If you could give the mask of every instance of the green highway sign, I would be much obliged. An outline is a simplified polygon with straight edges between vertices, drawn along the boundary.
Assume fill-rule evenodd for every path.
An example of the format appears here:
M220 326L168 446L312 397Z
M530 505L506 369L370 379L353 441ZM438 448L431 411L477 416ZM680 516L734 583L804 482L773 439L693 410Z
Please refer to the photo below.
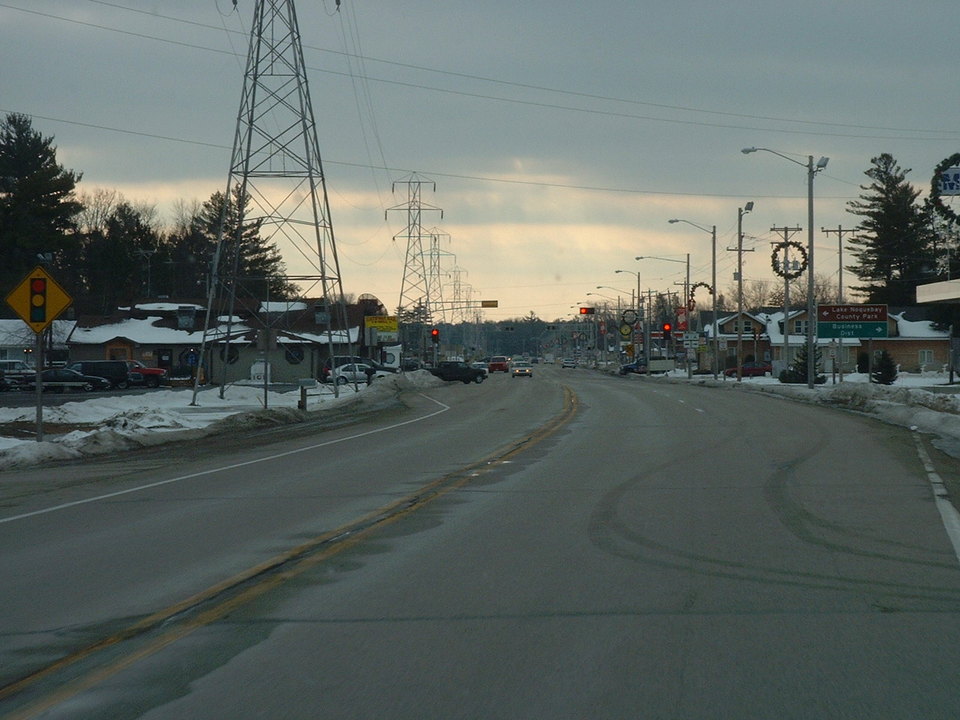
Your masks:
M822 338L855 338L859 339L872 338L888 338L887 321L880 322L817 322L817 337Z

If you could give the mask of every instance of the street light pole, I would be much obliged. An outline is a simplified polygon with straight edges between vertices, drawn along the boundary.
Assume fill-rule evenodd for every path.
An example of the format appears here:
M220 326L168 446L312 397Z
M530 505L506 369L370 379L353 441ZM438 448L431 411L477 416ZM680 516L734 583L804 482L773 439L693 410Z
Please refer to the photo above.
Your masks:
M755 152L759 150L769 152L796 164L806 167L808 183L808 245L807 250L808 272L807 325L806 341L807 355L807 387L812 390L815 386L815 373L816 369L815 352L815 340L814 323L816 319L816 307L814 295L815 284L814 279L814 234L813 230L814 214L814 178L816 173L824 169L830 159L822 156L815 164L813 156L809 155L806 164L768 148L749 147L741 149L744 154Z
M675 258L671 258L655 256L636 256L635 260L649 259L673 262L682 263L686 264L686 279L684 285L685 289L684 293L685 315L689 306L690 269L690 254L687 252L685 260L680 260ZM688 379L692 377L692 369L689 362L689 356L686 356L686 360Z
M737 257L738 303L737 336L737 382L742 382L742 366L743 362L742 343L743 339L742 334L743 310L743 282L742 265L743 239L742 220L744 215L752 211L754 205L753 201L748 201L743 208L738 208L738 234Z
M712 238L712 271L711 290L713 297L712 311L713 315L712 341L713 347L713 359L712 366L713 376L716 381L718 374L719 344L718 332L717 315L717 286L716 271L717 267L716 252L716 224L709 229L687 220L675 218L668 221L671 224L680 222L688 224L710 234ZM689 286L689 260L688 263L688 273L687 282ZM689 311L689 298L688 300L688 313Z

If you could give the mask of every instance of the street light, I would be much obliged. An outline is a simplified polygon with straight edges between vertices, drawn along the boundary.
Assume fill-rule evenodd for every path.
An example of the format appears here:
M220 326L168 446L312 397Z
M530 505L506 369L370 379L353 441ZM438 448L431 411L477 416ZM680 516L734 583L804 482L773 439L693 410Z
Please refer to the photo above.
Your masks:
M743 239L742 220L744 215L752 211L754 205L753 201L748 201L743 208L738 208L737 264L738 300L737 343L737 382L742 382L742 370L743 362L742 343L743 339L742 335L743 301L743 280L742 265Z
M690 254L687 252L685 260L656 256L636 256L634 260L640 260L649 259L672 262L685 263L686 267L686 278L684 288L684 298L685 312L689 305L690 268ZM692 368L689 362L689 358L687 358L688 379L692 377Z
M807 387L812 390L815 386L815 376L816 366L815 357L814 324L816 317L816 308L814 296L815 285L814 280L814 204L813 183L816 173L824 169L829 161L829 157L821 157L815 164L813 156L809 155L806 164L781 153L767 148L749 147L741 149L743 153L747 154L759 151L765 151L771 153L807 169L808 189L808 246L807 251L808 273L807 328ZM787 318L784 317L784 332L787 332Z
M712 332L713 348L713 376L716 381L718 374L719 344L718 336L717 313L717 290L716 267L716 224L708 229L696 223L683 219L675 218L667 221L672 224L677 223L685 223L701 230L711 235L712 239L712 273L711 290L713 297L712 309L713 317L713 328Z

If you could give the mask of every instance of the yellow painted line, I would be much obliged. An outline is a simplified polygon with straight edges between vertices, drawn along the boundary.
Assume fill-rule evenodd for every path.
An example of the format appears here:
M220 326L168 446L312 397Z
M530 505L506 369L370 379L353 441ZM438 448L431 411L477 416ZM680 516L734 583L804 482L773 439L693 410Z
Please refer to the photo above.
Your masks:
M508 460L548 438L572 419L579 410L579 400L565 384L563 406L559 414L528 436L480 460L428 483L415 492L235 575L149 616L106 638L74 652L15 682L0 689L0 700L13 696L75 663L155 629L172 618L263 575L259 581L190 618L183 619L179 624L130 654L92 671L11 715L5 716L6 720L27 720L93 687L199 629L216 621L278 586L357 544L372 534L470 482L482 471L488 471L498 463ZM273 573L287 564L290 568Z

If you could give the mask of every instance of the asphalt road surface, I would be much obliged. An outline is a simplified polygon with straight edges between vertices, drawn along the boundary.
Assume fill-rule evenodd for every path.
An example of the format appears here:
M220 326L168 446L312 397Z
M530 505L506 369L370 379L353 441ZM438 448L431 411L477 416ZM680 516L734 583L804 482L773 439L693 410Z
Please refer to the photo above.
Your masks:
M0 716L20 718L338 718L955 718L960 716L960 563L937 509L931 479L957 476L957 465L913 433L859 416L745 392L539 366L530 380L497 375L481 385L452 384L404 398L407 406L328 430L305 427L223 437L202 447L169 448L93 462L0 475L0 674Z

